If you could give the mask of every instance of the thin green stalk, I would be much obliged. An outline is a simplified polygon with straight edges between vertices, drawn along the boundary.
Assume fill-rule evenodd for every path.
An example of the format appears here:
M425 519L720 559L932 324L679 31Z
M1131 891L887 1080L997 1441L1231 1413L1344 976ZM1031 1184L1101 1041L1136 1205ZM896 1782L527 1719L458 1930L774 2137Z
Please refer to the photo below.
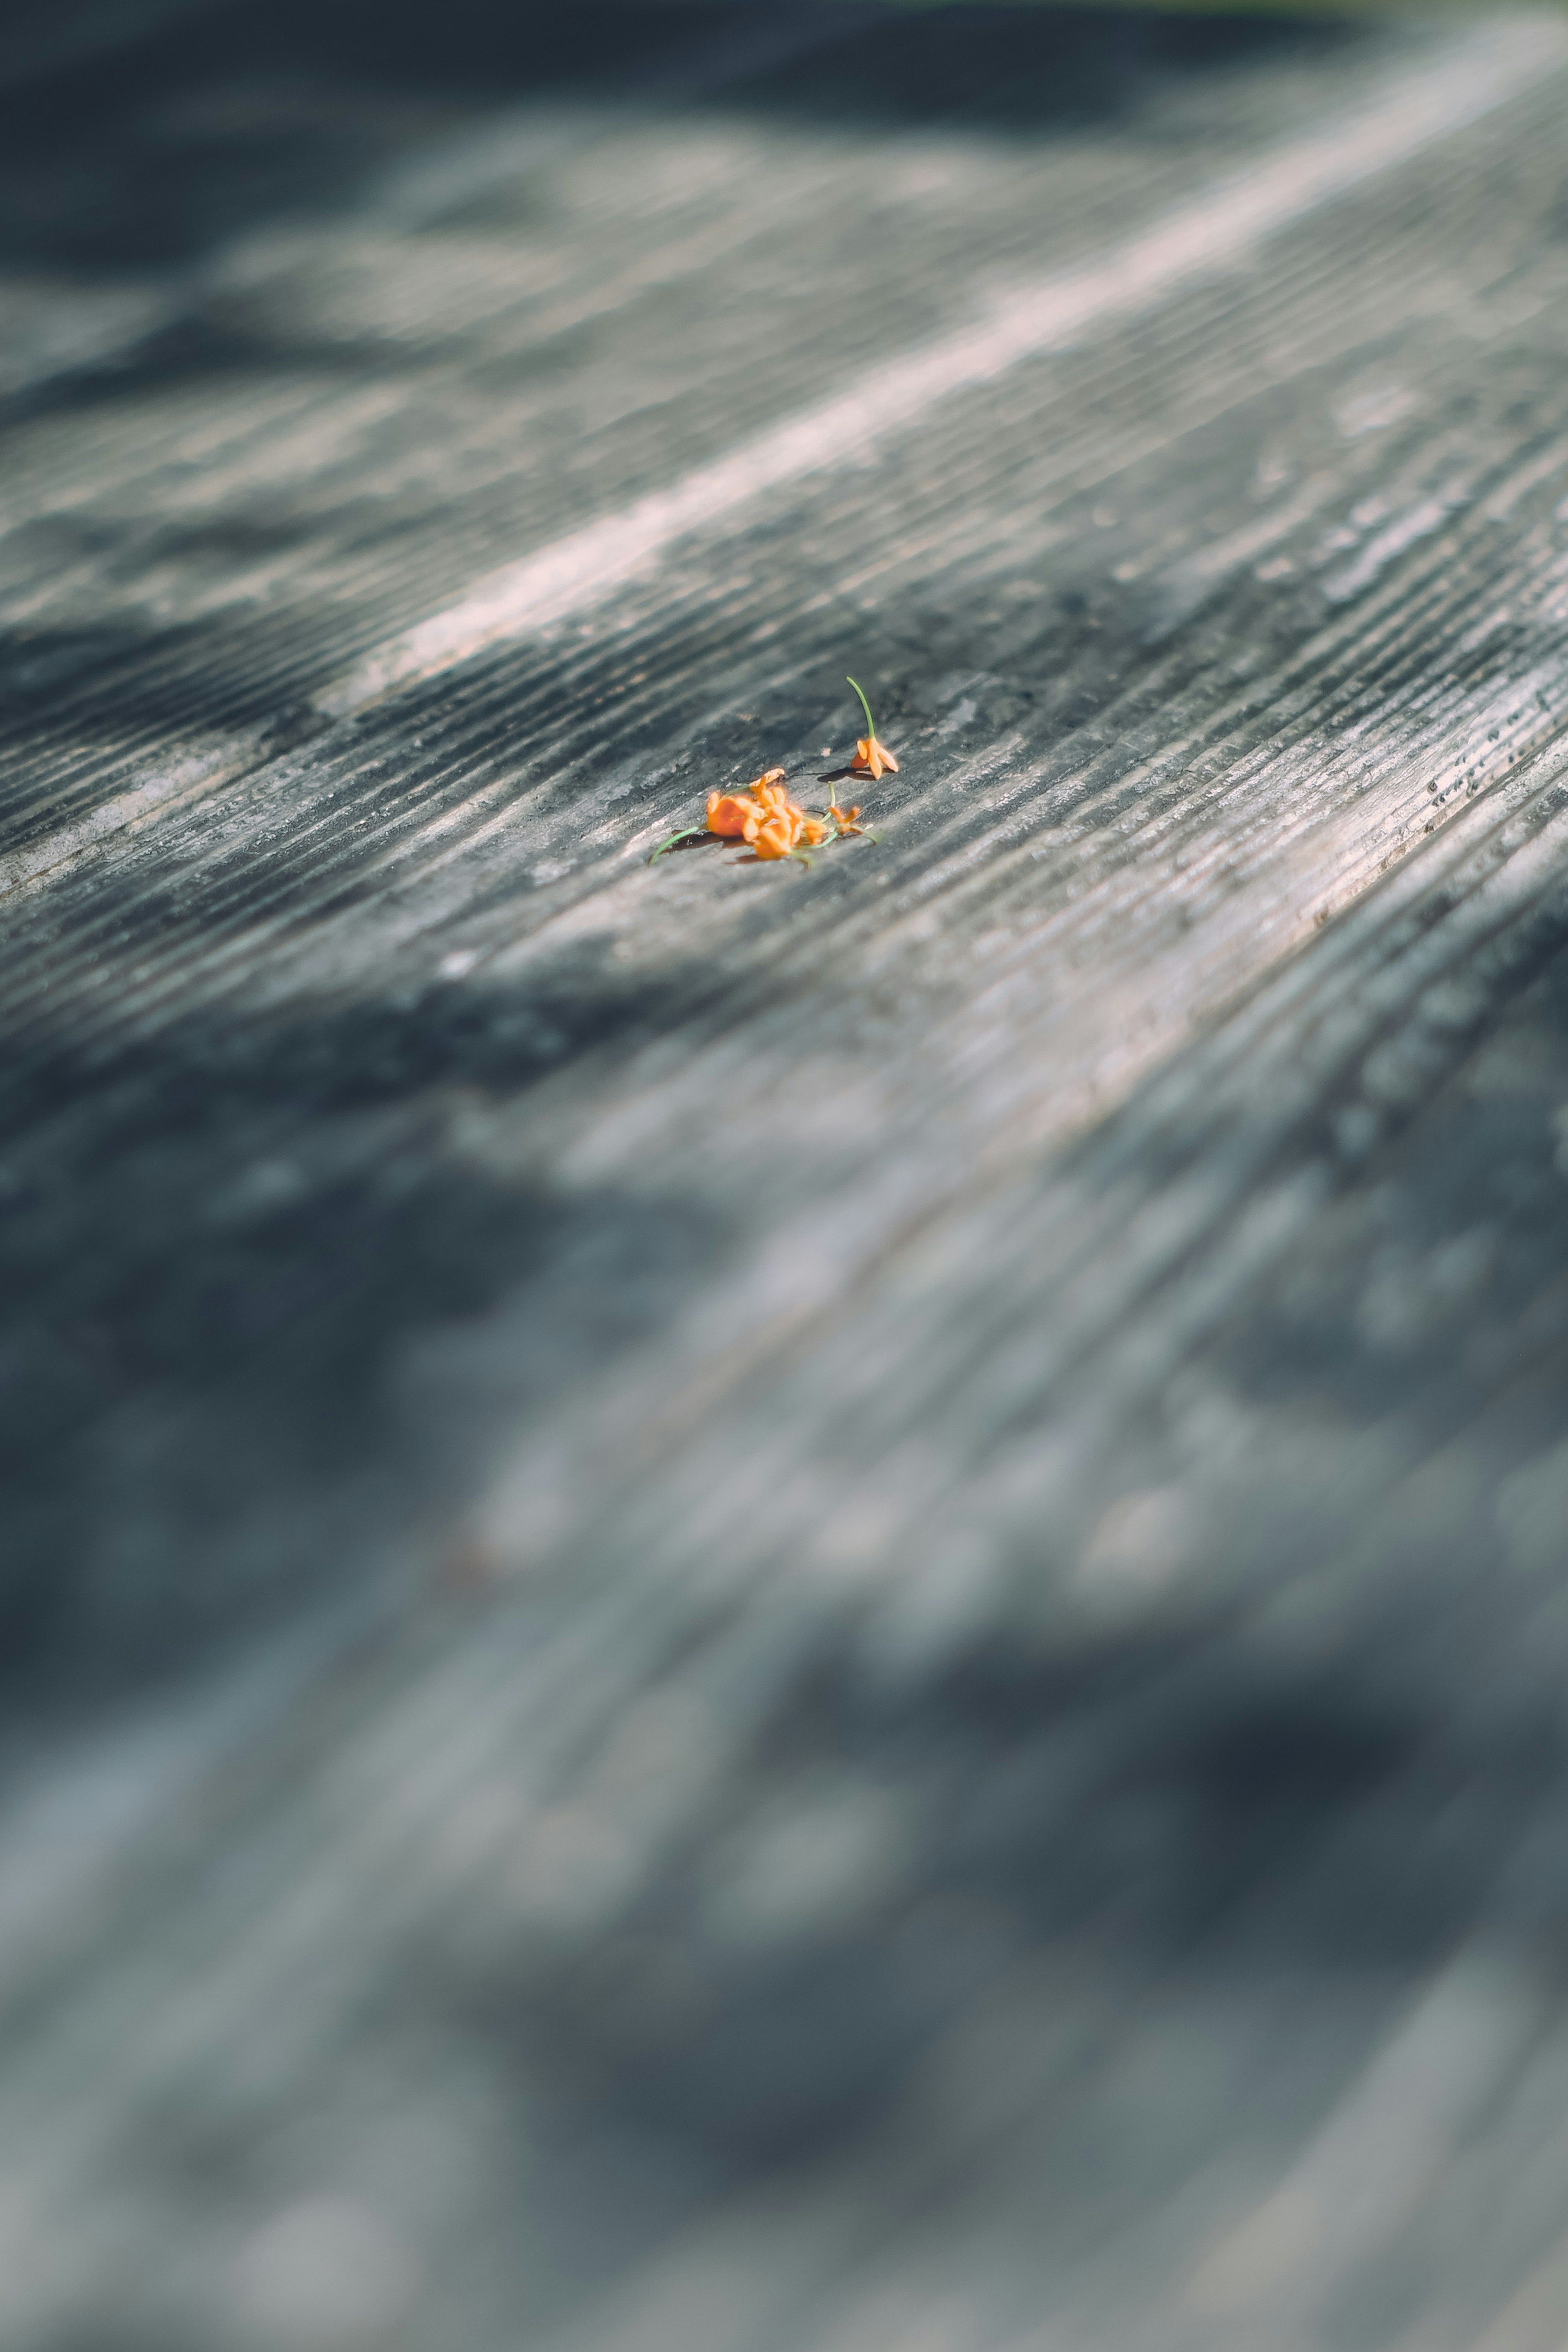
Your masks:
M699 838L706 835L709 829L706 824L684 829L670 835L655 849L645 862L651 864L684 841Z
M876 734L875 725L867 698L863 690L855 679L847 676L847 682L850 684L860 701L866 719L868 738L874 739Z

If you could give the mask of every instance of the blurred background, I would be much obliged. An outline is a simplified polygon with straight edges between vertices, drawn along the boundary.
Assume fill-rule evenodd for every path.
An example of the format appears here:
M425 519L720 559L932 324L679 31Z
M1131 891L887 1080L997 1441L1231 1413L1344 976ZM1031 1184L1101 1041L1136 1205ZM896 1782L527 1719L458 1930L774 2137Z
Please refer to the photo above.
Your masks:
M999 5L982 0L58 1L0 22L0 2352L1560 2352L1568 2326L1568 20L1557 8ZM811 806L852 791L879 835L789 871L657 844L775 760ZM899 770L850 776L863 680Z

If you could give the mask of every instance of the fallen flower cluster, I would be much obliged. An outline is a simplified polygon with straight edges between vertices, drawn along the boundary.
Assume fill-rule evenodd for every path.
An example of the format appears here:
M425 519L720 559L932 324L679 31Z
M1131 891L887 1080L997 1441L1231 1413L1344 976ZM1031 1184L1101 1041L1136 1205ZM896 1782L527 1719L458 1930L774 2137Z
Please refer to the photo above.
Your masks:
M864 831L858 823L859 808L844 811L833 801L825 819L803 809L786 793L784 769L772 769L737 793L713 793L708 800L705 830L721 837L743 840L761 861L796 855L802 843L814 847L827 840L829 821L835 826L835 838Z
M651 853L649 864L679 845L708 835L743 842L756 859L766 862L794 856L806 863L805 850L853 835L876 840L859 823L860 806L842 808L837 802L835 779L829 778L830 803L822 816L802 808L787 793L784 768L771 768L739 791L709 794L704 823L672 834ZM879 779L884 772L897 772L898 761L877 739L869 708L861 688L850 678L867 716L868 737L858 740L847 772Z

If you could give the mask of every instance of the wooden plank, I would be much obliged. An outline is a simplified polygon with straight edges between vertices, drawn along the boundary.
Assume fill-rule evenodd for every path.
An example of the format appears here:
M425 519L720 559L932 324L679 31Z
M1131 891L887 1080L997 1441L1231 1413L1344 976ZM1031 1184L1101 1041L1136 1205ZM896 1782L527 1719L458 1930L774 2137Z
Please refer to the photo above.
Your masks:
M330 229L249 228L206 266L204 317L249 342L44 391L11 422L12 891L3 932L12 1640L34 1678L12 1735L0 2133L0 2344L650 2347L1549 2344L1562 2329L1561 1769L1565 894L1560 24L1539 16L1260 53L1148 83L1108 122L998 137L1020 62L1072 54L1055 17L979 68L942 16L921 70L979 72L969 123L823 126L864 29L704 100L418 119ZM875 793L881 839L785 872L646 850L710 789L778 758L810 777L846 751L845 666L867 678L902 765ZM566 545L587 590L548 612L516 565ZM1019 321L1005 364L964 366L978 291ZM475 154L478 216L417 212ZM707 506L637 507L730 466ZM803 415L809 465L757 465Z

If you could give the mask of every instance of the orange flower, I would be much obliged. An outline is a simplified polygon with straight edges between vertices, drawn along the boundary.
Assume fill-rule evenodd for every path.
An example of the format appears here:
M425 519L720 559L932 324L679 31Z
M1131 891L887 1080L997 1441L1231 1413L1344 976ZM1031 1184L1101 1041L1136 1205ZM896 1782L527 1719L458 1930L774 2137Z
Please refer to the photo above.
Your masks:
M801 822L788 809L780 809L749 835L753 851L758 859L766 861L783 858L794 853L801 828Z
M857 740L855 758L848 764L853 771L868 774L876 782L886 772L898 772L899 764L896 759L878 740L868 702L858 682L847 677L846 681L854 688L866 717L868 731L866 737Z
M857 740L855 757L849 764L853 770L869 774L874 781L879 779L884 771L898 772L899 764L896 759L874 735Z
M860 830L858 807L845 811L834 803L824 815L808 813L789 796L782 767L765 772L741 792L710 793L707 800L705 824L671 836L652 854L655 860L674 846L707 835L745 843L757 859L767 863L803 854L803 846L813 848ZM891 764L890 755L882 754L885 764Z
M744 795L715 793L710 795L707 804L706 830L725 838L741 838L745 835L747 825L761 815L757 803Z
M766 772L738 793L716 793L710 795L707 805L707 830L722 837L749 839L769 812L788 803L783 790L784 768L774 768Z
M668 836L652 853L648 862L655 862L672 849L707 835L753 844L763 828L782 816L792 849L805 821L805 814L790 799L784 787L785 770L777 766L766 771L739 793L713 793L708 796L704 823ZM764 854L773 857L785 853L771 848Z
M784 770L777 769L764 772L750 788L752 812L744 821L743 837L760 860L773 860L795 854L803 837L814 845L826 837L826 828L821 820L810 816L791 798L784 783Z

